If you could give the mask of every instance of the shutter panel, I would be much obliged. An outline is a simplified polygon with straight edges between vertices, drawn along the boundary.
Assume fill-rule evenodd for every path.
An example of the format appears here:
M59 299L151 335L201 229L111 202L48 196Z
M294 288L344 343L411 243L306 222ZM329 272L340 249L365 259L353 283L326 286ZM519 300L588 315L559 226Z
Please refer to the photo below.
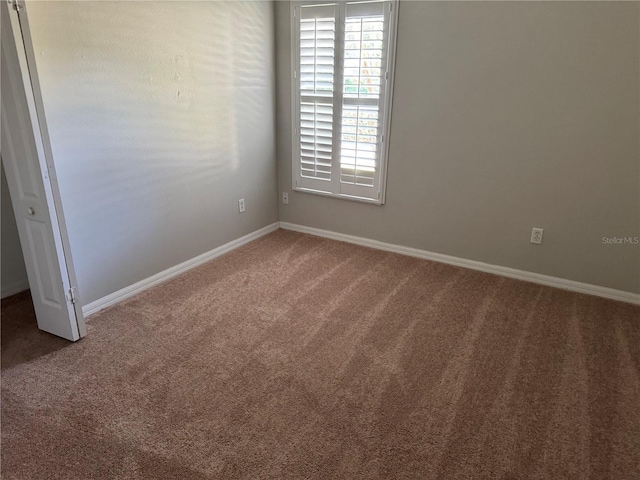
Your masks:
M343 105L342 117L341 153L340 164L340 179L342 183L373 187L376 168L378 149L378 108L374 106Z
M309 102L301 102L300 115L300 150L301 172L302 177L331 180L332 153L333 119L333 107L331 103Z
M388 19L385 15L385 6L388 2L370 2L366 3L347 3L345 7L343 60L342 92L343 96L342 104L340 147L340 193L375 199L380 189L380 166L382 131L379 124L381 110L384 105L384 79L387 54L385 44Z
M331 185L334 151L334 80L336 57L336 7L331 5L326 6L301 6L298 29L299 40L298 61L298 82L299 96L297 125L299 141L297 154L300 160L299 169L299 186L330 192Z
M300 23L300 96L333 96L333 81L335 57L335 18L311 17L313 18L301 18ZM309 9L302 9L303 14L309 15Z

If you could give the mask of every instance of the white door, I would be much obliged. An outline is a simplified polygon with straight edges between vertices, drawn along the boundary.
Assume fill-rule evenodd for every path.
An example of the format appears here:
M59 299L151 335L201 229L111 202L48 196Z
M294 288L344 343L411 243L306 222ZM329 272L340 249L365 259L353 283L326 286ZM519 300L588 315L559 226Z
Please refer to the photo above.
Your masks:
M25 50L25 43L30 48L30 39L23 6L20 12L3 0L0 6L2 19L1 30L1 154L7 177L39 329L73 341L85 336L86 332L81 306L77 301L77 291L59 195L39 92L32 52Z

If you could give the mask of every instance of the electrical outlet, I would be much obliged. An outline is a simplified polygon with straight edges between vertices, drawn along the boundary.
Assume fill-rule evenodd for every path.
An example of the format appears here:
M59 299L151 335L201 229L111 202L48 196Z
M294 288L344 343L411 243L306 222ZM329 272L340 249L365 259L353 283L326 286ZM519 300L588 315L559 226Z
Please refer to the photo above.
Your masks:
M245 212L245 201L242 197L242 199L239 199L238 204L240 214L241 213Z
M289 202L288 192L282 192L282 203L288 206Z
M540 244L542 243L543 235L544 230L540 228L533 228L532 230L531 239L531 243L536 244Z

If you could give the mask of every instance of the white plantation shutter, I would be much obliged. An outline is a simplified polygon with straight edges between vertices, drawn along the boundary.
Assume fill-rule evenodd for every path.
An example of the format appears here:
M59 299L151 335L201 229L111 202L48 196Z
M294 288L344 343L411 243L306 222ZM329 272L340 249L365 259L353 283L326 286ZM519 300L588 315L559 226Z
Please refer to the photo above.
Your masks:
M354 105L343 105L342 118L341 150L340 167L340 181L347 184L373 186L375 177L378 152L378 108Z
M326 188L326 184L331 182L334 150L334 86L337 9L333 4L328 6L313 6L301 8L298 25L299 45L298 53L299 65L297 70L299 95L297 106L298 121L296 123L298 142L297 153L300 182L307 187L322 190Z
M385 6L390 4L383 2L345 4L345 24L343 61L343 96L340 171L341 192L364 197L371 196L379 190L379 160L382 148L381 130L378 121L381 108L381 91L383 80L383 63L386 59L385 45Z
M324 180L331 180L333 121L333 107L331 103L307 102L302 101L300 108L300 160L301 176L307 178L314 178Z
M388 113L391 97L392 54L395 43L395 1L377 1L324 3L294 2L292 22L294 82L293 87L293 153L294 189L378 203L382 203L386 154L384 139L389 127Z

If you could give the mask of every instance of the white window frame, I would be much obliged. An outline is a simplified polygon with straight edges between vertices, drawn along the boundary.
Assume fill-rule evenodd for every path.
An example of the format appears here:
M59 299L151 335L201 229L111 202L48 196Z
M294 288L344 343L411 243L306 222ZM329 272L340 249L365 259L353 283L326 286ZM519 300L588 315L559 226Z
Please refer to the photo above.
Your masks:
M340 178L340 136L343 102L342 90L345 11L348 4L373 3L369 0L336 0L330 1L307 0L290 2L291 41L292 131L292 189L298 191L379 205L384 204L386 199L386 181L387 175L396 53L398 13L398 0L381 0L374 3L384 3L385 23L388 29L386 62L382 65L386 73L381 79L381 92L379 106L378 155L373 187L361 187L343 184L348 187L343 190ZM324 181L302 177L301 172L300 143L300 83L298 79L300 68L300 28L299 24L300 6L336 6L336 25L334 79L334 93L333 97L334 111L331 180ZM359 193L358 188L364 189L371 188L371 196L364 196Z

